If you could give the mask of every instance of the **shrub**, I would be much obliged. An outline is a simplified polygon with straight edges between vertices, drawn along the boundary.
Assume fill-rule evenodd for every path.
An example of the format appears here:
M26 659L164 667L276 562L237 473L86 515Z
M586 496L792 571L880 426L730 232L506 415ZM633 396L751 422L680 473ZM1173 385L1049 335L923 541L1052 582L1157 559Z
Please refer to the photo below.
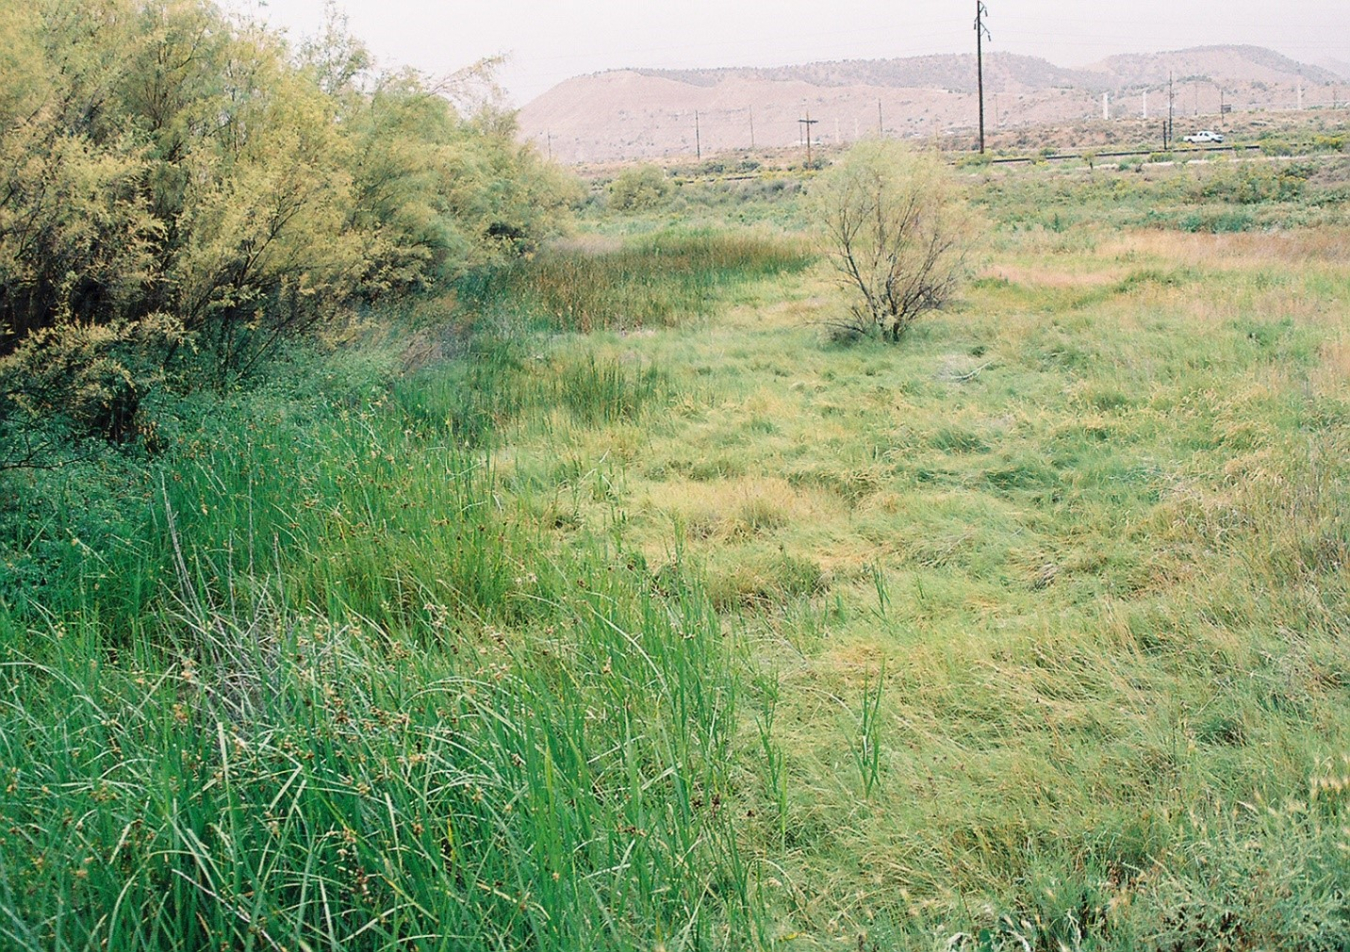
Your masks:
M94 452L88 439L123 445L144 436L153 437L154 425L139 418L140 403L159 381L162 354L182 340L180 324L163 317L137 322L106 325L65 323L33 332L14 352L0 357L0 470L57 467ZM147 449L156 450L155 439L147 439Z
M656 207L670 195L671 185L663 170L653 165L642 165L623 170L609 186L611 204L613 208L623 211L640 211Z
M464 115L412 73L372 77L361 46L338 30L296 55L279 34L233 19L205 0L111 0L96 4L35 0L22 16L4 20L0 81L0 358L30 351L1 369L0 428L15 426L30 409L11 397L42 391L41 404L81 403L80 392L59 395L51 388L102 374L107 385L121 390L121 423L66 414L69 423L120 440L128 431L147 380L170 368L188 385L219 384L251 373L285 341L343 322L352 308L392 291L414 289L529 250L569 198L557 176L515 140L513 120L499 110L480 108ZM107 377L103 351L115 344L120 366L145 365L126 388ZM44 363L39 346L65 371L31 382L15 375Z
M935 156L914 152L897 142L869 140L854 147L840 163L824 175L811 195L825 250L854 298L850 318L840 324L845 333L880 335L897 342L915 319L943 306L967 275L966 263L974 232L974 218L955 191L948 171Z
M989 166L992 162L992 155L988 153L977 153L964 154L957 158L956 165L959 168L980 168Z

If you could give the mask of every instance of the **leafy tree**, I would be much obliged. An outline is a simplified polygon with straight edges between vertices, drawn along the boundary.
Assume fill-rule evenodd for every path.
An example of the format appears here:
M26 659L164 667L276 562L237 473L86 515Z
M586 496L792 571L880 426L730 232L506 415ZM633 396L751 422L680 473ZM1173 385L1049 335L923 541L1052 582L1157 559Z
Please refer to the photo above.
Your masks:
M812 188L811 201L825 250L853 297L849 319L837 323L846 333L881 336L897 342L914 320L925 313L942 307L961 283L974 234L974 217L957 195L949 173L935 156L913 151L894 141L870 140L854 146L841 162L825 173Z
M573 198L565 179L514 138L513 118L489 103L462 114L445 93L411 72L375 75L366 52L331 12L328 28L296 54L277 33L229 16L207 0L0 0L0 428L36 426L47 412L104 437L124 439L147 391L172 376L190 387L254 372L280 341L319 330L355 306L391 292L414 291L531 250ZM94 413L57 413L81 401L62 387L94 392L124 420L113 424ZM36 374L46 352L63 373Z

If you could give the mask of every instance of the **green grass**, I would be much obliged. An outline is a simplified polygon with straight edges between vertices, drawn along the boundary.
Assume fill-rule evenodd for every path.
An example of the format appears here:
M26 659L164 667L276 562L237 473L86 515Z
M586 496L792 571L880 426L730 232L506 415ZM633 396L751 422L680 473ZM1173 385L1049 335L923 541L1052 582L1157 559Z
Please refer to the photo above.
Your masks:
M139 534L113 559L87 560L79 588L23 621L4 615L3 823L0 932L17 948L84 948L90 940L121 949L225 947L394 948L633 948L656 937L687 948L709 947L730 928L743 937L759 928L754 886L720 802L730 794L727 750L735 720L736 682L718 619L695 585L658 598L648 576L599 543L551 552L500 505L485 460L458 448L389 400L296 423L281 406L243 426L222 426L178 464L169 464ZM560 379L582 381L571 402L582 418L603 419L613 397L586 365ZM124 604L131 584L146 597Z
M1350 630L1350 429L1347 241L1325 169L1294 193L1234 198L1265 166L1116 173L1028 169L1001 178L985 199L994 228L979 274L956 307L917 324L903 346L832 343L819 327L844 301L798 238L734 232L638 234L628 219L584 222L592 237L459 291L480 331L460 357L399 375L388 361L336 357L166 422L162 459L11 478L0 632L0 933L16 949L756 949L1339 950L1350 944ZM1202 227L1212 208L1252 217L1250 228Z
M505 313L554 331L632 330L673 326L692 318L706 317L721 293L736 285L801 269L812 259L802 242L771 233L676 229L664 229L639 240L597 250L584 246L546 250L536 260L467 280L462 291L477 309L491 313Z

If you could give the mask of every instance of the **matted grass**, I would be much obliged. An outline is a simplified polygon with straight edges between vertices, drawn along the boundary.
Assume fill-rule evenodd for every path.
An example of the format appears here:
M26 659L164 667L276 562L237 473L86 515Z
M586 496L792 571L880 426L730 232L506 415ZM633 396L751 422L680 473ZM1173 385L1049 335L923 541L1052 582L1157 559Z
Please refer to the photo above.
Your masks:
M710 591L774 673L772 734L781 752L781 790L767 781L757 733L744 737L750 837L770 870L784 930L802 944L856 943L857 937L918 947L965 930L983 947L1112 948L1327 947L1345 942L1342 851L1350 847L1338 805L1307 806L1349 746L1346 580L1350 381L1345 372L1346 233L1340 225L1274 234L1200 235L1177 231L1039 233L1004 240L959 308L922 325L902 348L832 346L812 322L839 305L823 271L777 281L774 300L748 300L699 330L588 343L602 354L626 353L665 368L699 400L632 438L595 429L517 439L502 474L505 486L538 455L597 460L623 445L615 494L577 508L568 534L614 532L659 562L678 536L682 560L701 564ZM875 783L859 767L867 686L877 682ZM1254 869L1265 862L1278 887L1252 892Z

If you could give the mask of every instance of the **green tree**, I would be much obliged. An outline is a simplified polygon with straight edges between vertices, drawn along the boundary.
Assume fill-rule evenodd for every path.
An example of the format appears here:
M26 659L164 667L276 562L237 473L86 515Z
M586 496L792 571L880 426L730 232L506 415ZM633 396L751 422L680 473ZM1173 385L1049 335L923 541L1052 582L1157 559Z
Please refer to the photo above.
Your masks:
M118 423L87 413L65 414L71 425L123 439L147 390L172 376L188 387L256 372L279 342L323 328L359 304L389 293L416 291L528 252L555 226L576 193L565 177L515 140L514 118L488 100L458 112L447 88L433 88L415 73L375 74L368 54L331 10L328 27L298 52L264 27L228 16L207 0L0 0L0 427L33 426L44 410L81 404L61 387L83 387L117 410ZM67 372L35 375L48 351ZM91 389L76 365L83 359L100 383ZM470 71L472 80L490 79L489 63Z

